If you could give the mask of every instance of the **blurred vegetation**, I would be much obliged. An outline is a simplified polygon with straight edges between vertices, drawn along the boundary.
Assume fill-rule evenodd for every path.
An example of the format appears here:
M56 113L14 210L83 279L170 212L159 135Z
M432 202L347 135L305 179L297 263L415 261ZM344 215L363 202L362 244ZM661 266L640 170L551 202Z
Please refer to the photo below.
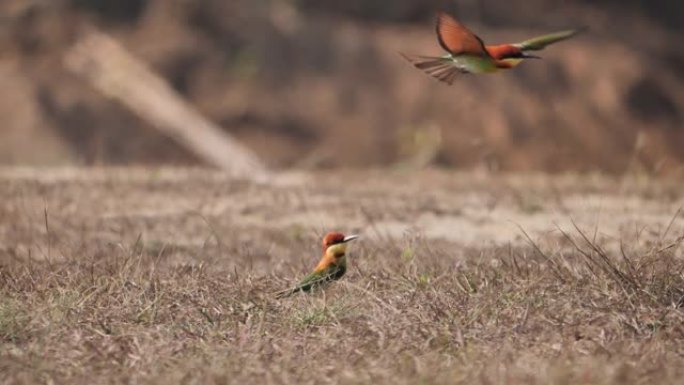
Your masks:
M200 0L53 0L9 0L0 5L1 86L13 90L0 99L0 112L7 117L0 150L0 164L79 163L83 164L194 163L198 161L167 138L163 138L134 115L101 96L67 72L61 65L64 54L80 36L95 26L111 34L172 84L189 102L276 167L302 167L428 165L497 170L585 171L669 173L682 171L684 137L684 56L681 51L683 3L676 1L591 1L399 0L353 0L342 2L327 0ZM487 41L516 40L557 29L586 25L591 32L543 52L544 62L529 63L504 75L464 78L451 88L440 85L400 60L397 51L427 54L439 53L431 23L437 9L453 11ZM424 150L416 140L428 126L433 138Z

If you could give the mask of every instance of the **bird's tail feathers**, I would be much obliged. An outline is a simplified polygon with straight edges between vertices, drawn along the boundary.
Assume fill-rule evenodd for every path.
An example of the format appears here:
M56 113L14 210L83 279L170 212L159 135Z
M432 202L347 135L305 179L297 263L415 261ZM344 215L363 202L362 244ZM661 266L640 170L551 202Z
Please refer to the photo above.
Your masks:
M423 71L439 80L448 84L451 86L458 75L465 72L459 68L453 65L451 59L444 57L438 57L414 55L409 55L402 53L399 54L408 61L415 67Z
M293 288L284 290L274 293L275 299L281 299L289 297L297 292L301 290L301 289L297 287L298 288Z
M417 68L423 70L429 70L429 69L445 65L446 64L444 58L440 57L426 56L406 54L400 52L399 54Z

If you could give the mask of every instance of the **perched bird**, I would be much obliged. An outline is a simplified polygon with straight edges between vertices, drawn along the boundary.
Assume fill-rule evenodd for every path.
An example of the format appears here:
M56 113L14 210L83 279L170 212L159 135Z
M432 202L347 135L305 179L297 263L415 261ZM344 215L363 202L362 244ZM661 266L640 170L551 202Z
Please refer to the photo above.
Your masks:
M358 235L351 235L347 236L338 232L329 232L323 239L323 255L320 261L312 273L303 278L295 287L276 293L276 298L284 298L300 291L308 292L313 288L318 287L340 278L345 274L347 266L346 256L347 244L348 242L358 238Z
M540 59L540 57L529 54L528 51L534 51L541 50L549 45L570 38L583 30L581 29L567 30L537 37L519 43L495 45L485 45L481 39L469 30L455 18L445 13L439 13L436 28L439 44L449 53L443 56L435 57L400 54L416 67L441 81L451 85L460 73L489 73L512 68L516 66L525 59Z

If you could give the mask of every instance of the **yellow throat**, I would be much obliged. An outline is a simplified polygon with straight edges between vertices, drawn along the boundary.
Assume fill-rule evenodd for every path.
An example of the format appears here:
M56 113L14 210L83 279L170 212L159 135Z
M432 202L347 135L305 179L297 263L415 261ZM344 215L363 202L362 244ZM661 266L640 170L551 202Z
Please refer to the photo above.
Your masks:
M345 255L347 248L347 243L338 243L328 247L326 250L326 255L336 258L338 258L341 256Z

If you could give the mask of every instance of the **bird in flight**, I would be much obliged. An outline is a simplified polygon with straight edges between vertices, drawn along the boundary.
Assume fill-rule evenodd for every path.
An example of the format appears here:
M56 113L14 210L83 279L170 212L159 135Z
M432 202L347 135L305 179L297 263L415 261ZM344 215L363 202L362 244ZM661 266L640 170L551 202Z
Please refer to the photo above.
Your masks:
M539 51L549 45L570 38L583 30L579 29L567 30L537 37L518 43L494 45L485 45L481 38L470 31L454 17L444 12L438 14L436 30L439 43L448 53L443 56L434 57L400 54L416 67L441 81L451 85L460 73L489 73L512 68L516 66L525 59L540 59L540 57L529 54L528 51Z
M347 247L347 243L359 237L358 235L351 235L347 236L338 232L329 232L323 239L323 256L313 272L303 278L295 287L276 293L276 299L284 298L301 291L307 292L317 287L320 287L332 281L340 279L345 273L347 268L346 253Z

